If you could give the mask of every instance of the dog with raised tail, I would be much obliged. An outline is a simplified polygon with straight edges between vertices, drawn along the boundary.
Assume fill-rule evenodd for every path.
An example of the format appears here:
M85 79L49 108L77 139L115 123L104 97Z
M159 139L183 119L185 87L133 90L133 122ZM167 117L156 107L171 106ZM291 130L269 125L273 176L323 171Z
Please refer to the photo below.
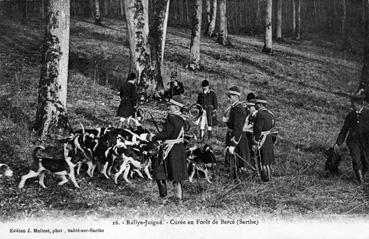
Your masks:
M0 178L4 176L7 177L11 177L13 176L13 172L10 167L6 164L2 163L0 163Z
M74 150L71 144L67 142L63 144L63 155L64 156L60 157L60 151L58 148L49 146L50 147L37 146L33 151L33 161L31 165L30 170L28 174L22 176L18 188L23 188L27 179L35 177L39 177L39 183L43 188L47 188L44 183L45 172L50 172L55 175L59 176L62 180L57 185L63 185L69 181L67 177L68 175L71 180L73 184L76 188L80 188L78 184L75 177L75 168L76 164L72 162L72 157L70 157L69 151ZM52 157L49 156L52 155Z

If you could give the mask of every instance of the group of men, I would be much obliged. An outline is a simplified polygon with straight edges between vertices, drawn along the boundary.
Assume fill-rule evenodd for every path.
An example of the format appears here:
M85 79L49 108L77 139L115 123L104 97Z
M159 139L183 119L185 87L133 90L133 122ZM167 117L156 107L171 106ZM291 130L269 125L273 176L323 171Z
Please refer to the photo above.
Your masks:
M238 170L249 166L255 170L256 166L255 161L251 159L251 154L258 158L260 163L260 167L268 167L264 170L270 170L270 164L274 164L274 159L273 144L270 132L275 123L274 116L266 107L267 101L263 95L259 95L255 97L252 93L248 95L247 104L241 103L241 91L236 85L228 89L227 95L231 104L224 115L223 122L227 125L226 146L226 153L232 158L233 166L232 176L236 178ZM155 135L149 134L147 140L152 141L163 141L162 156L153 163L153 177L157 183L160 197L167 198L166 180L173 181L175 199L182 200L183 196L182 182L188 178L187 171L185 153L184 138L185 132L189 130L190 125L182 111L185 105L182 98L184 92L183 83L176 79L177 74L172 72L168 90L162 92L160 96L167 97L168 114L162 131ZM196 123L200 126L200 138L203 142L205 135L206 128L209 141L212 137L212 129L217 123L217 116L218 103L216 93L210 89L209 82L205 80L201 82L202 91L198 96L196 104L200 109L200 116ZM124 121L125 118L137 116L137 93L134 81L136 76L132 73L125 84L122 85L120 92L121 102L118 109L118 116ZM253 148L257 154L251 152Z

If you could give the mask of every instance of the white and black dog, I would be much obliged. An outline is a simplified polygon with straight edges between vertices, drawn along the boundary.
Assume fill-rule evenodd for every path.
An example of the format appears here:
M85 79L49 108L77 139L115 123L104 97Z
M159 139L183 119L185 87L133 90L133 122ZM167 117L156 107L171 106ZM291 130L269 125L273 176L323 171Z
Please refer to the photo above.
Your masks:
M11 177L13 176L13 172L7 164L1 163L0 164L0 178L4 176L7 177Z
M192 182L194 177L197 172L202 172L204 175L206 180L210 183L212 183L210 180L208 168L212 168L214 171L214 166L216 162L216 159L212 149L211 146L206 144L201 148L200 148L195 145L194 147L190 148L188 152L187 153L188 169L189 173L189 181Z
M28 174L22 176L18 188L23 188L27 179L35 177L39 177L39 184L45 189L44 178L46 172L50 172L55 175L59 176L62 180L57 185L63 185L69 181L67 177L68 175L73 184L76 188L80 188L75 178L75 167L77 164L72 162L72 157L70 156L70 152L73 152L73 145L67 142L63 144L63 153L60 153L60 149L52 146L47 147L37 146L33 151L33 161L31 165L30 170Z

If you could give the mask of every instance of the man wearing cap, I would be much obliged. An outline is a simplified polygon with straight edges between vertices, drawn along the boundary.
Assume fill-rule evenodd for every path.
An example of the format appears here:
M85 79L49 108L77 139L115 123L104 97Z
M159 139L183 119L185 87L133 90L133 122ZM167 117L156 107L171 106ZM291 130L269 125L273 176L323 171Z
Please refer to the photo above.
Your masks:
M149 140L158 141L162 141L162 157L158 157L153 163L153 177L157 183L160 197L166 198L167 194L166 180L173 181L174 191L175 197L179 200L183 200L182 181L188 179L184 142L184 133L189 130L189 123L184 118L180 110L185 106L180 96L173 96L168 103L168 109L169 111L164 126L163 130L156 135L150 135Z
M170 76L169 89L166 90L163 95L163 98L169 99L173 97L175 95L183 95L184 93L184 88L183 83L178 80L177 81L178 74L176 71L172 71Z
M135 119L138 101L138 97L136 83L136 74L132 72L133 73L130 73L125 83L121 85L120 92L120 97L121 99L120 104L118 108L117 115L121 117L120 119L121 123L124 123L130 117L134 117Z
M352 111L348 113L345 119L344 124L338 136L335 146L334 145L335 152L338 152L342 145L346 138L346 145L348 146L352 160L352 165L357 178L361 185L364 181L364 174L368 171L369 153L369 111L364 108L364 103L365 95L363 89L356 94L351 96L351 101Z
M201 85L202 87L202 92L199 93L196 103L201 106L201 107L204 112L203 116L205 116L206 113L206 118L201 116L199 124L200 124L200 139L203 140L205 135L205 128L207 124L207 130L208 140L210 140L212 136L212 126L215 126L217 123L217 119L216 114L218 105L216 93L212 90L210 89L208 80L203 80ZM201 114L201 109L200 112Z
M228 153L232 155L235 162L233 165L231 162L231 173L233 178L237 178L237 169L245 166L246 162L250 162L250 157L249 153L247 136L245 131L243 131L243 128L247 114L245 109L240 101L240 89L236 86L234 86L229 89L228 94L227 94L231 102L231 104L228 117L223 117L223 122L225 122L228 128L226 138L226 145Z
M256 142L256 146L257 157L259 158L260 162L261 177L263 181L269 181L271 177L271 170L270 165L275 163L273 141L270 130L274 127L275 123L275 119L274 115L271 111L266 108L267 102L266 97L262 95L258 95L255 100L255 106L257 110L254 120L253 130L254 138L254 142Z

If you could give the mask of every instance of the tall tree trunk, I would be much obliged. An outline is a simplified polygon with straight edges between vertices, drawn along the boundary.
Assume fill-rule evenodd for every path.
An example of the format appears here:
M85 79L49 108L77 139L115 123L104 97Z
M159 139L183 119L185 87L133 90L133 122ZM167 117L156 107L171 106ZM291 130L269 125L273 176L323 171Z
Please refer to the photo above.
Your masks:
M189 70L198 70L200 67L200 52L201 34L202 12L202 0L196 0L193 6L192 28L191 34L190 53L190 62L188 66Z
M66 113L68 69L69 47L70 12L70 0L48 0L46 23L43 47L41 74L39 84L38 99L38 103L35 128L41 137L49 136L53 138L60 136L65 136L69 129L69 125Z
M25 0L18 0L18 8L21 15L21 22L25 24L26 23L27 23L28 12L27 9L27 1Z
M277 19L276 25L277 29L276 30L276 39L278 40L282 40L282 0L277 0L277 17L276 21Z
M150 50L148 44L148 35L149 31L148 18L148 0L124 0L124 5L127 27L128 37L130 45L130 73L132 72L136 73L138 81L138 85L141 89L146 87L150 87L149 91L154 91L156 85L151 76L150 57Z
M120 12L120 16L123 17L124 17L124 7L123 0L119 0Z
M45 0L40 0L40 14L42 19L44 20L45 18Z
M211 0L211 11L209 27L208 32L208 36L210 37L214 36L216 22L217 10L217 0Z
M150 27L150 37L151 57L154 70L153 76L156 82L156 89L161 89L164 87L163 83L162 70L164 57L164 53L166 37L167 27L169 12L170 0L153 0L153 12L152 23Z
M296 33L295 31L296 40L300 40L301 36L301 0L297 0L297 11L296 28Z
M104 0L103 3L104 8L103 6L104 15L105 17L109 16L109 11L108 13L109 8L108 4L108 0Z
M365 0L365 6L364 4L365 14L365 30L364 49L363 64L361 81L359 85L359 89L364 89L366 94L366 99L368 102L369 96L369 0Z
M94 0L87 0L89 1L90 15L94 20L95 17L95 5Z
M265 33L264 46L262 51L269 54L272 53L272 0L267 0L265 18Z
M313 4L314 14L313 13L314 19L315 24L317 21L317 10L316 1L318 0L313 0Z
M257 0L256 12L255 23L255 27L257 30L258 32L261 28L261 13L260 4L260 0Z
M205 30L204 35L208 35L210 26L211 18L211 0L205 0Z
M185 3L185 12L186 24L187 26L191 24L190 11L190 5L192 4L192 0L183 0Z
M94 0L94 9L95 15L94 13L95 19L95 24L98 25L102 25L101 15L100 10L100 0Z
M346 41L346 27L345 29L346 23L346 0L341 0L341 3L342 7L341 5L342 10L341 17L341 31L342 37L344 44Z
M292 31L294 35L296 32L296 1L298 0L292 0Z
M228 22L226 12L226 0L219 0L219 17L220 27L217 42L223 45L227 45L229 43L228 40Z
M367 0L362 0L362 7L361 5L362 11L362 30L363 34L365 34L366 28L365 29L366 15L366 6L365 8Z

